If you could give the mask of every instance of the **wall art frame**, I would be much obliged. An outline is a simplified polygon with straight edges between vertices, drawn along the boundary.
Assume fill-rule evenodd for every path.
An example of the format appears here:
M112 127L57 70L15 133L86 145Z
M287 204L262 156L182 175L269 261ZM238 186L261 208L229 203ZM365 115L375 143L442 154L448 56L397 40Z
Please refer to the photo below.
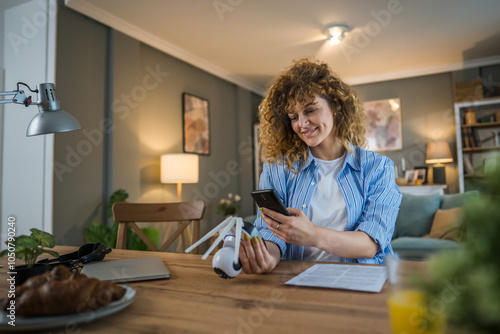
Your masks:
M376 151L384 151L401 150L403 146L402 133L402 127L401 104L400 98L393 98L391 99L368 101L363 103L364 109L367 115L366 136L369 150Z
M210 155L211 142L210 133L210 119L209 100L204 98L199 97L189 93L182 93L183 129L183 153L193 153L201 155Z

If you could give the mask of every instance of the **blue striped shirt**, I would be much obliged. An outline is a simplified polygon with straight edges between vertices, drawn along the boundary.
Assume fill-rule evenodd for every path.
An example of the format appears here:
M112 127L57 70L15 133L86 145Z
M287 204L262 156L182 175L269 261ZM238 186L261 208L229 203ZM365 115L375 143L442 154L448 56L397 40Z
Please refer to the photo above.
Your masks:
M394 163L388 158L352 145L353 153L346 152L346 158L343 166L337 176L337 181L346 204L348 221L345 231L362 231L366 233L378 244L379 248L374 258L368 259L354 259L344 258L343 262L382 264L384 254L392 254L391 240L402 197L401 192L395 182ZM312 196L317 184L319 169L310 151L308 157L299 168L299 161L295 162L293 166L298 172L295 176L284 163L265 163L260 179L259 189L275 189L285 206L302 210L309 217L309 208ZM278 245L281 251L282 259L293 260L302 260L304 256L304 246L289 244L274 236L262 219L258 216L255 223L263 238Z

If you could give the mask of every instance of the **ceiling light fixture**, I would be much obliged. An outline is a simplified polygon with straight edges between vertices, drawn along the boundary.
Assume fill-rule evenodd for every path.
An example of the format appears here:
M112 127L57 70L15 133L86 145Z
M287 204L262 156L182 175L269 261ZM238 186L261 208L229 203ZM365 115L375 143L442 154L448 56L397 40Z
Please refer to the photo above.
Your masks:
M330 43L330 45L336 45L340 44L342 40L346 37L346 35L351 29L346 25L338 24L334 24L336 25L331 25L327 27L324 31Z

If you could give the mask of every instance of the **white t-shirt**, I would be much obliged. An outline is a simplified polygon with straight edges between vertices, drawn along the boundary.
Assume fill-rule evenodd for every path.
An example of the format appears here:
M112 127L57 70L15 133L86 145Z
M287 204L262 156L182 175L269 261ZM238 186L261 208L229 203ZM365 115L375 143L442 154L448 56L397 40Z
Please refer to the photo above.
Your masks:
M344 231L347 225L347 212L346 205L337 181L337 176L345 161L346 153L342 157L330 161L314 158L318 165L319 169L317 185L312 197L309 212L311 222L315 225L339 231ZM317 261L342 262L342 258L336 255L327 252L315 247L305 247L304 260Z

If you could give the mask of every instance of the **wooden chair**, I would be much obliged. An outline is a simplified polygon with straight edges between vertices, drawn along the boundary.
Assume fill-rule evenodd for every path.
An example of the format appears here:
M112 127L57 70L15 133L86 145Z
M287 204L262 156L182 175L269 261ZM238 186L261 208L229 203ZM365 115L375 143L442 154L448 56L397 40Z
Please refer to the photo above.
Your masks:
M195 201L191 202L169 203L115 203L112 208L114 220L119 223L117 235L117 240L116 249L125 249L127 237L127 227L130 227L146 244L151 251L165 251L188 226L193 222L193 230L191 244L200 239L200 221L203 217L205 209L205 202L201 201ZM167 222L169 223L178 222L178 227L162 245L158 249L137 225L136 222ZM196 248L193 252L197 252Z

